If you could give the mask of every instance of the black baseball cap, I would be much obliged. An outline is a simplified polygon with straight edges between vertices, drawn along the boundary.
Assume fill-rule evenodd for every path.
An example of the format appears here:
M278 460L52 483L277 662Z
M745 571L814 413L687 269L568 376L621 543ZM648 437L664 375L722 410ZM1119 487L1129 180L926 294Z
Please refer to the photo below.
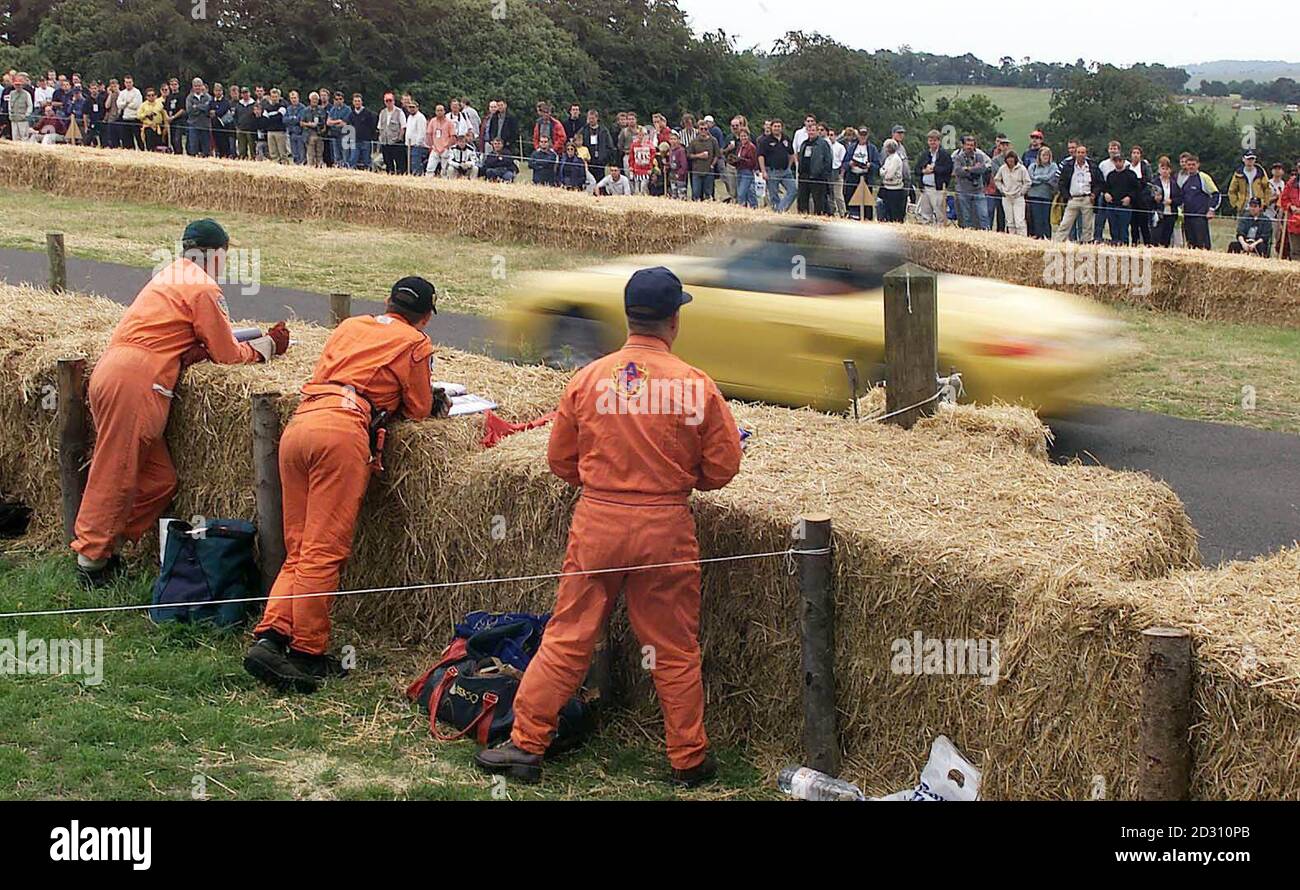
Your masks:
M693 296L682 290L680 279L666 267L658 266L639 270L633 274L626 285L624 295L625 311L628 316L636 319L650 321L667 319L677 312L681 306L691 301Z
M419 276L408 276L399 280L394 284L390 293L390 301L401 308L420 314L431 312L436 315L436 289L432 283Z
M1262 206L1262 201L1257 197L1251 197L1248 202L1248 206Z

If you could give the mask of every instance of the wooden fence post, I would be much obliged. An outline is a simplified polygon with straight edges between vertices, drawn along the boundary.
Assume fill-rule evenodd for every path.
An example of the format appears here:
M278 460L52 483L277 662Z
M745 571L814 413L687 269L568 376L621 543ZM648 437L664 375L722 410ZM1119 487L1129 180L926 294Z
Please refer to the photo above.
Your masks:
M58 440L58 462L60 478L62 515L65 542L70 543L75 537L75 524L85 487L88 468L87 459L89 428L88 409L86 403L85 374L86 359L78 357L57 360L56 420Z
M1187 800L1190 792L1191 755L1190 734L1192 703L1192 674L1193 658L1190 632L1183 628L1153 627L1142 632L1145 649L1143 662L1140 736L1141 757L1137 798L1148 801Z
M333 293L330 295L331 311L331 326L336 327L344 320L351 316L351 298L350 294L344 293Z
M909 429L920 417L932 415L936 408L938 355L937 350L937 294L935 273L909 262L891 271L884 276L884 313L885 361L887 370L886 409L888 414L899 412L886 421ZM919 406L905 411L901 409Z
M834 672L835 643L834 636L834 576L831 549L832 533L831 518L825 514L808 514L798 519L794 534L794 540L801 600L799 623L802 650L803 706L804 721L802 739L806 755L805 765L834 776L840 774L841 756L837 727Z
M66 252L63 233L46 233L47 254L49 265L49 289L56 293L63 293L67 288Z
M286 558L283 524L282 489L278 463L278 448L280 433L279 393L261 393L252 395L252 425L259 568L261 572L263 593L268 593Z

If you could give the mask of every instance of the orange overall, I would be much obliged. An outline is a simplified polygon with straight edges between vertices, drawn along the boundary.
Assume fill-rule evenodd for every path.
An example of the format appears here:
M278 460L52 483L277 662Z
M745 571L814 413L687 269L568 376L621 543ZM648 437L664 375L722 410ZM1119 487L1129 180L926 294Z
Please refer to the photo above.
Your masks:
M584 490L573 517L563 571L570 572L698 560L699 552L688 498L692 489L709 490L725 486L739 470L741 454L737 424L713 381L672 354L662 340L633 334L621 350L594 362L574 375L562 399L549 442L548 459L553 474ZM639 642L653 653L652 674L664 716L668 758L675 769L689 769L704 761L707 751L699 642L700 570L698 564L561 578L556 605L538 652L527 669L515 699L512 742L523 751L544 754L556 729L558 712L583 682L597 638L619 592L625 588L630 622Z
M301 403L281 436L279 451L286 557L255 633L273 630L289 639L292 649L318 656L328 649L330 629L329 609L332 596L289 598L296 594L337 591L342 568L351 551L355 525L371 473L368 429L371 409L393 412L399 409L407 419L427 419L432 409L431 357L434 349L425 333L395 315L352 317L342 322L326 343L309 382L303 387Z
M213 362L229 364L258 362L258 352L235 340L219 285L198 265L182 257L158 272L134 300L116 327L107 348L95 366L89 382L89 400L96 438L88 480L76 521L73 549L88 559L101 559L111 555L119 538L136 540L158 521L175 492L177 481L164 436L172 396L181 370L181 355L193 346L204 346Z

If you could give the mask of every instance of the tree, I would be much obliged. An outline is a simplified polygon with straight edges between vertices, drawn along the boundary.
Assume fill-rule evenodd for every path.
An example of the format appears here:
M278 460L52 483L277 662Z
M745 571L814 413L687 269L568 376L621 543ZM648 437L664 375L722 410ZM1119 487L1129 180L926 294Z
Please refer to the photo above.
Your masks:
M1050 101L1050 126L1055 133L1081 137L1094 150L1105 145L1112 138L1141 140L1143 132L1155 127L1173 104L1166 90L1138 72L1104 65L1094 74L1074 73L1065 88L1054 93Z
M958 141L966 134L976 135L977 144L986 147L992 145L998 131L998 126L1003 116L1002 110L985 95L976 93L966 97L957 97L950 100L946 97L936 98L935 109L928 117L927 127L951 134Z
M891 124L915 121L920 108L919 96L915 87L905 83L886 64L866 53L853 50L817 33L795 32L788 33L776 43L772 57L772 74L787 87L792 118L810 113L837 126L866 124L876 133L887 132Z

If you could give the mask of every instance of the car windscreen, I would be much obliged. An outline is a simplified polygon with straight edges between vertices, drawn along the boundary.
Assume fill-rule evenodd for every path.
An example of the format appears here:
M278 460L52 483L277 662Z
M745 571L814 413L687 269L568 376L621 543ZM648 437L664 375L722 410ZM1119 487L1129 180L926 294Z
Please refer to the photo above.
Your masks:
M789 293L811 295L831 295L881 288L884 274L906 261L893 239L844 237L845 230L834 230L820 226L778 226L761 238L752 241L738 240L723 264L722 285L735 289L772 293Z

